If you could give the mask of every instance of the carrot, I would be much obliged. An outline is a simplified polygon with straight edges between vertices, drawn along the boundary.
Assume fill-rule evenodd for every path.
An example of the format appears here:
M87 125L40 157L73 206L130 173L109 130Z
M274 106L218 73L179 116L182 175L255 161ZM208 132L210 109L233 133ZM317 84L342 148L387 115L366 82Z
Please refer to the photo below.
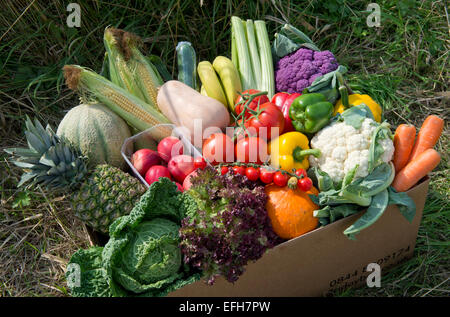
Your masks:
M396 173L400 171L408 162L411 152L413 148L416 135L416 130L413 125L405 124L400 124L397 128L394 135L394 144L395 150L393 159L393 163L395 168Z
M398 192L402 192L406 191L416 184L421 178L425 176L435 168L439 163L441 158L439 153L433 149L427 149L416 157L415 159L411 161L398 173L396 175L392 184L392 185Z
M414 146L410 156L409 161L416 159L421 153L428 149L433 148L436 144L443 130L444 124L444 120L439 117L435 115L431 115L426 118L421 127L418 134L417 139Z

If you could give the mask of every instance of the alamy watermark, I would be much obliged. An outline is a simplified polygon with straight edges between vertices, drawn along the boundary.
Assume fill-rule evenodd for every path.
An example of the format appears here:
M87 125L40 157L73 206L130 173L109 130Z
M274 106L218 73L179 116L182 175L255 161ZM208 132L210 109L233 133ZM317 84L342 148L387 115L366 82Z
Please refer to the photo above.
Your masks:
M66 20L67 26L71 28L76 27L80 27L81 23L81 12L80 5L76 3L69 3L66 9L66 11L70 12L70 14L68 15Z
M70 263L67 267L66 275L67 277L67 283L68 287L72 289L76 287L80 287L81 285L81 270L79 264L75 263Z
M380 6L376 3L369 3L366 10L367 11L371 12L368 16L366 20L367 26L372 27L380 27L381 23L381 11Z
M366 271L371 273L367 276L366 281L367 286L371 288L374 287L381 287L381 268L379 264L375 263L369 263L367 266Z

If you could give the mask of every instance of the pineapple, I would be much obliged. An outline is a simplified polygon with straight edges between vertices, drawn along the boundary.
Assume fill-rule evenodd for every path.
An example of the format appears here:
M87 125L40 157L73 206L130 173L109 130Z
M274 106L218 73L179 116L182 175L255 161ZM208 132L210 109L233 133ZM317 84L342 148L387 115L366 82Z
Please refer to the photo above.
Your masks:
M90 168L78 149L69 144L62 138L58 137L49 125L44 129L37 119L33 123L27 116L25 133L29 148L15 148L5 149L7 153L17 156L17 160L12 163L25 169L18 186L28 183L28 187L40 185L54 192L63 192L74 191L71 196L70 203L76 217L80 219L99 232L107 233L110 225L116 218L128 214L146 190L145 186L140 183L137 179L117 168L106 164Z

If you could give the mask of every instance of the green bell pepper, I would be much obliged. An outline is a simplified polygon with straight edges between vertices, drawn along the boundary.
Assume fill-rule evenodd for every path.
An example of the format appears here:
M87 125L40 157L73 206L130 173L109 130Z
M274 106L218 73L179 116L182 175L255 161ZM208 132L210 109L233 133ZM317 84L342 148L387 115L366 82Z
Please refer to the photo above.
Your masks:
M297 131L305 133L314 133L318 131L330 121L333 113L333 104L327 101L326 97L322 94L318 93L306 93L296 98L292 103L289 111L289 115L292 120L292 124Z

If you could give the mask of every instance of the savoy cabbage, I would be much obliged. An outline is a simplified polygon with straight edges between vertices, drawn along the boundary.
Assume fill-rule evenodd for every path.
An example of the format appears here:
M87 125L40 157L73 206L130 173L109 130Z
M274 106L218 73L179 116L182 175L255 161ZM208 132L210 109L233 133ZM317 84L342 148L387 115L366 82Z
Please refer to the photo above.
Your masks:
M129 215L120 217L111 224L109 232L110 238L104 247L94 247L90 249L77 251L72 257L69 264L72 268L78 264L79 283L70 283L71 292L72 296L165 296L170 292L200 279L201 273L193 270L187 265L182 262L179 233L180 224L185 215L187 206L175 184L167 178L162 178L157 182L153 183ZM67 280L73 282L76 271L67 271Z

